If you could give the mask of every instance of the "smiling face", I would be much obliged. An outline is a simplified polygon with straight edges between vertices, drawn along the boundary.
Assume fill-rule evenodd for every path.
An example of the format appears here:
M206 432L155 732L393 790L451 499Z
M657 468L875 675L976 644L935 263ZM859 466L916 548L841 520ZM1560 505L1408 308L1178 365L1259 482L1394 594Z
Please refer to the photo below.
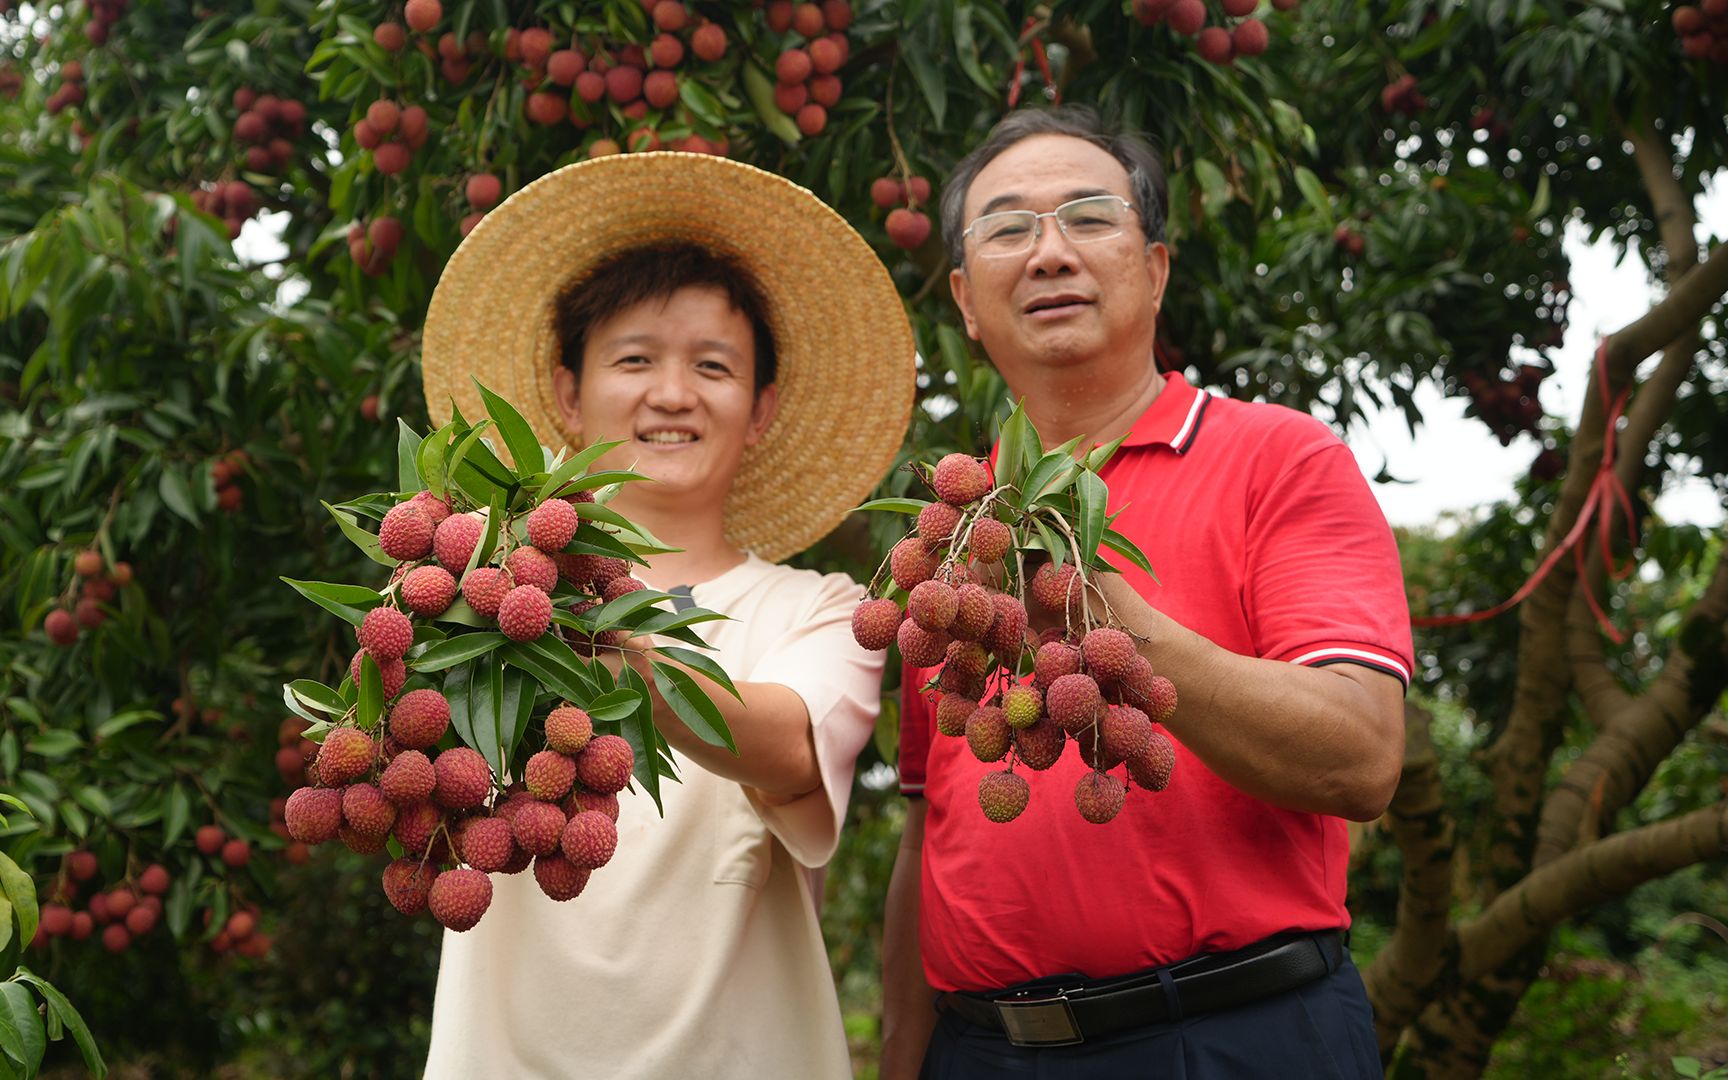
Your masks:
M983 257L968 237L963 266L951 273L951 285L969 335L980 342L1012 386L1034 371L1102 363L1139 377L1149 363L1157 316L1168 275L1168 253L1162 243L1146 244L1138 214L1132 214L1119 236L1080 244L1071 243L1051 218L1042 218L1039 238L1029 252L1009 257ZM1093 195L1115 195L1134 202L1126 169L1112 154L1084 140L1066 135L1035 135L1014 144L983 167L973 180L965 198L964 220L969 224L983 214L1006 210L1052 211L1065 202Z
M594 468L635 468L658 483L626 485L625 492L648 500L678 499L693 509L722 506L746 449L758 443L772 420L778 400L775 385L755 388L755 336L749 318L734 307L722 288L687 285L666 298L645 300L595 322L585 337L580 374L560 367L553 380L564 425L584 444L621 439L624 443L601 458Z

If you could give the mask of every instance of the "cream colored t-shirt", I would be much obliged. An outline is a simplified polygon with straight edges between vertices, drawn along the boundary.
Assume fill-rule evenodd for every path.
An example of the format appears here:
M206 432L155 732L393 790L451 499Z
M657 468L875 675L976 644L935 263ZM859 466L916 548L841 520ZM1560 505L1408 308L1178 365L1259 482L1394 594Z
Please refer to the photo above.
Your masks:
M858 755L871 735L879 704L883 654L863 651L852 638L849 618L863 591L845 575L790 569L750 556L745 563L693 589L695 603L732 617L698 626L718 663L737 681L778 683L799 693L811 716L823 787L789 804L771 808L749 798L742 787L677 757L682 783L663 782L664 820L646 794L622 792L617 853L576 899L559 904L541 893L530 872L493 876L494 902L476 929L444 935L426 1077L430 1080L492 1078L826 1078L852 1075L837 999L818 923L813 881L835 850Z

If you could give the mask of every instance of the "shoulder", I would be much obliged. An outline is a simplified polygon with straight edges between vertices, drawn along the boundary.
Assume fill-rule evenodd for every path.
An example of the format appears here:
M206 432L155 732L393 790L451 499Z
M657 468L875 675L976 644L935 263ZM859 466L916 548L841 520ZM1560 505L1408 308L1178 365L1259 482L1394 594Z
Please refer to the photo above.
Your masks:
M1237 453L1248 446L1278 451L1280 455L1318 451L1331 447L1344 447L1343 441L1328 424L1304 412L1279 404L1245 401L1214 395L1206 406L1205 423L1212 431L1203 428L1201 434L1219 436L1218 443L1225 443Z

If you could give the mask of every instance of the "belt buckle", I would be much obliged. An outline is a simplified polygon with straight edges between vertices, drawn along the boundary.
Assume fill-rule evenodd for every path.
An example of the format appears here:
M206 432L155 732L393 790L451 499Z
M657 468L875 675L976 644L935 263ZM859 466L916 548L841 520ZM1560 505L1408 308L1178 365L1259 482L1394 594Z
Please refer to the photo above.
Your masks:
M1036 1047L1074 1045L1084 1041L1084 1037L1076 1023L1066 990L1058 990L1053 995L1037 998L999 999L992 1001L1010 1043L1015 1046Z

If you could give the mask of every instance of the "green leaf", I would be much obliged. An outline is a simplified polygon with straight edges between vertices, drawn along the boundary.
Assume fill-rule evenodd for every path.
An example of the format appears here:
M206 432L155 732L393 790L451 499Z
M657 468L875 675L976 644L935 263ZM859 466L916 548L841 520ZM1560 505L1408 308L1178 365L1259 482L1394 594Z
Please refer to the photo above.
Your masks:
M1112 529L1106 529L1101 538L1102 545L1127 559L1131 563L1152 576L1154 581L1158 579L1145 554L1130 540L1124 535Z
M447 463L451 439L456 429L455 422L450 422L421 442L418 452L418 474L426 489L441 498L447 498L449 491L449 480Z
M422 439L403 419L398 419L398 490L402 492L418 491L423 488L418 461Z
M381 673L377 663L369 653L364 653L362 657L358 687L359 692L356 723L361 730L370 731L376 726L382 714L384 699Z
M28 942L33 938L39 919L39 911L33 880L4 852L0 850L0 888L10 901L18 920L21 941Z
M380 541L378 536L358 526L348 515L334 507L329 502L319 501L337 522L343 534L371 560L387 567L394 568L398 561L382 552Z
M698 671L722 686L728 693L742 701L741 697L730 677L712 657L692 650L674 646L657 646L654 651Z
M1329 230L1334 224L1334 217L1329 199L1320 180L1311 170L1297 165L1293 171L1296 183L1307 202L1319 213Z
M367 612L383 603L383 597L374 590L361 586L297 580L283 577L282 580L308 599L356 626L362 622Z
M527 675L519 669L512 668L505 670L502 664L492 665L504 672L503 694L497 718L498 728L494 735L497 745L495 756L490 759L498 776L506 775L510 757L517 743L525 732L531 715L536 692Z
M536 501L540 502L556 493L562 493L563 486L585 470L595 461L609 451L623 444L622 439L595 443L576 454L551 473L537 492Z
M505 643L508 639L499 631L461 634L431 646L414 659L414 670L421 672L440 671L487 654Z
M177 784L170 788L165 798L162 811L163 829L163 847L170 847L183 833L189 821L190 811L190 799L182 785Z
M913 515L917 515L930 504L928 500L909 498L886 497L871 500L853 509L857 511L883 511Z
M774 99L774 82L752 58L742 63L740 72L746 94L762 125L789 146L796 146L803 136L792 118L779 109ZM657 787L655 793L658 805Z
M26 740L25 749L40 756L53 759L62 758L83 748L84 742L76 733L62 729L55 729L38 734Z
M1545 174L1540 177L1528 214L1529 218L1533 220L1538 219L1545 215L1549 209L1551 198L1549 177Z
M688 673L678 668L660 661L650 661L656 685L665 701L692 732L710 745L724 746L736 754L736 745L717 707L700 688Z
M1077 558L1089 559L1095 556L1104 528L1108 490L1102 479L1095 473L1087 471L1080 474L1078 484L1079 517L1077 535L1079 550Z
M0 802L10 805L19 810L27 814L31 813L30 809L27 804L11 794L0 792Z
M338 716L346 712L347 706L339 693L314 680L304 679L292 681L284 689L312 710Z
M1124 443L1130 432L1125 432L1108 444L1095 447L1085 455L1085 467L1094 472L1101 472L1103 467L1114 455Z
M499 754L499 723L505 708L505 669L503 663L475 663L475 678L469 683L468 694L469 723L473 737L472 746L490 763L495 762Z
M110 738L140 723L159 722L162 718L161 714L151 710L135 709L114 715L97 726L94 732L94 738L99 742Z
M998 442L995 482L997 486L1009 485L1018 488L1034 464L1044 453L1036 430L1032 426L1021 405L1017 402L1002 425Z
M617 723L628 719L636 710L640 704L639 694L628 688L616 688L589 701L585 709L592 720L598 723Z
M624 595L582 614L580 618L585 627L593 631L612 629L618 627L624 618L644 608L670 599L669 595L652 589L640 589Z
M700 608L690 608L683 611L655 609L647 613L646 618L629 626L632 636L668 633L675 630L705 622L729 620L729 616Z
M45 1053L47 1041L42 1020L34 997L24 985L14 981L0 982L0 1003L20 1041L20 1052L14 1055L25 1068L26 1075L34 1076L39 1068ZM6 1052L13 1053L9 1046Z
M164 467L158 486L159 493L164 504L175 513L194 525L200 524L200 520L189 484L184 475L171 467Z
M532 675L544 685L567 700L579 705L590 698L597 690L589 676L582 669L582 662L565 642L547 636L532 642L512 642L500 648L498 655L503 661Z
M1194 163L1194 171L1201 188L1203 206L1208 217L1216 218L1231 198L1230 184L1222 171L1214 162L1204 158L1197 158Z
M513 461L514 470L519 476L541 471L544 467L544 454L537 438L530 425L510 403L487 388L476 378L474 382L480 393L489 416L498 427Z
M12 906L10 902L4 895L0 893L0 952L3 952L12 939L14 922ZM5 1020L4 1014L0 1014L0 1020ZM0 1030L0 1037L4 1036L4 1032Z
M1047 452L1038 460L1020 487L1019 505L1023 508L1029 508L1038 498L1067 487L1082 470L1081 463L1072 456L1073 444Z
M87 1069L99 1080L106 1075L107 1068L83 1019L64 994L47 981L21 967L18 973L19 978L35 986L49 1004L50 1008L71 1033L82 1054Z
M470 687L474 680L476 663L465 663L450 669L444 680L442 692L450 704L452 726L464 745L474 746L475 740L470 714L469 699Z
M493 495L486 518L486 524L481 537L471 555L463 574L488 562L496 548L502 528L506 495L502 490L494 489Z
M654 726L651 694L647 685L635 668L625 664L620 676L628 687L639 694L640 701L630 720L622 725L621 734L631 743L634 753L633 775L653 800L663 817L664 809L660 794L658 759L659 735Z

